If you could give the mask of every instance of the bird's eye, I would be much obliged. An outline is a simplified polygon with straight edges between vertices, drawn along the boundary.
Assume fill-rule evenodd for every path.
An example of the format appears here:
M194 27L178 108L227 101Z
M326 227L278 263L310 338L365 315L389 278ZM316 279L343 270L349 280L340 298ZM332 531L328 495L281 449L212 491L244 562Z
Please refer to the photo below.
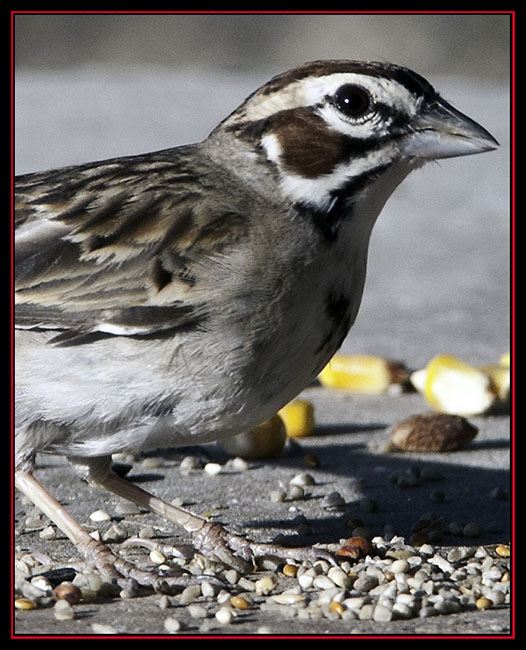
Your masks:
M368 92L359 86L351 84L347 84L340 87L336 92L334 96L334 102L336 107L345 115L353 119L359 119L364 117L370 113L372 109L372 99Z

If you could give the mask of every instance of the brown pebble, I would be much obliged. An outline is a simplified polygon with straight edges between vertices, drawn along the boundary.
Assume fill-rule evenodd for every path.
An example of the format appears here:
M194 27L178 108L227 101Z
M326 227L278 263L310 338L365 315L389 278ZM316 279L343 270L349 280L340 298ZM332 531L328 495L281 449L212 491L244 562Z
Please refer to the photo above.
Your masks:
M359 559L368 555L372 556L376 553L376 548L370 541L363 537L354 536L347 539L341 547L335 552L338 559Z
M34 601L30 599L26 598L19 598L14 601L14 605L16 609L25 610L31 610L37 608L37 603Z
M314 455L306 455L304 458L304 463L307 467L312 468L316 468L320 467L320 461L318 457Z
M345 609L341 602L332 600L329 606L329 610L334 613L336 613L341 616L343 613Z
M231 597L230 602L233 607L237 609L243 610L250 609L251 605L246 599L241 596L237 595Z
M289 564L285 564L283 567L282 572L285 576L291 577L295 577L297 573L298 569L298 567L294 565Z
M493 604L493 602L489 599L485 597L480 597L476 600L475 604L478 610L485 610L491 608Z
M412 416L396 424L393 428L390 435L391 443L399 449L405 451L426 451L441 452L458 450L474 439L478 432L478 428L471 424L465 417L443 413L426 413Z
M71 604L75 604L79 602L81 598L81 590L76 586L69 582L63 582L56 587L53 591L53 595L56 600L64 600Z

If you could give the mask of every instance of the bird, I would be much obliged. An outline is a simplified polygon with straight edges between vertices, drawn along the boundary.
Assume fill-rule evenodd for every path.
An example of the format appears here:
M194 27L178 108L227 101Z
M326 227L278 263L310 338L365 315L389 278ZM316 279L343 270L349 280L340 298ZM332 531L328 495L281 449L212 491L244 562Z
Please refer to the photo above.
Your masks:
M185 529L197 551L227 562L255 562L266 555L314 559L325 551L311 547L292 549L249 539L151 494L112 471L112 454L197 444L225 438L261 424L309 385L341 346L357 316L363 292L370 234L385 202L407 175L429 161L489 151L499 146L487 130L449 104L424 77L405 67L387 62L317 59L281 73L254 91L200 143L20 175L15 178L15 372L15 486L64 532L89 564L118 583L129 581L156 588L167 579L138 568L91 537L34 475L36 456L48 452L66 457L86 480L147 508ZM181 575L172 577L171 588L183 584Z

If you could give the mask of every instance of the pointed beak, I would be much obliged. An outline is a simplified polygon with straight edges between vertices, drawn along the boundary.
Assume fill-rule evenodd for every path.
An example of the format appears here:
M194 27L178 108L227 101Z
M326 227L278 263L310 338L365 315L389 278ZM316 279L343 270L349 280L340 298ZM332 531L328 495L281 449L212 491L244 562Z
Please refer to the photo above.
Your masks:
M415 119L412 125L412 131L405 141L403 148L403 155L426 160L461 156L493 150L499 146L497 140L485 129L473 120L460 112L443 99L437 96L433 101L422 107L422 111Z

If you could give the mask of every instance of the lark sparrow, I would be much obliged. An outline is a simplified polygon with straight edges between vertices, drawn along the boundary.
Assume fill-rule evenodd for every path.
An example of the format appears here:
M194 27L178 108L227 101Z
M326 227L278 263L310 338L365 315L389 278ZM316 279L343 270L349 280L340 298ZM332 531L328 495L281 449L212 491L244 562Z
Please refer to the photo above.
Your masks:
M151 495L110 471L111 454L216 440L250 428L267 419L311 382L340 346L357 314L363 290L369 234L387 198L410 171L430 160L493 150L498 144L487 131L443 100L426 80L410 70L387 63L317 60L279 75L254 92L201 143L22 176L16 179L16 485L60 527L92 563L118 578L131 576L150 585L157 580L110 553L100 542L95 542L32 475L36 452L65 454L91 481L155 511L190 531L196 548L230 561L272 554L311 558L322 552L314 549L288 549L249 541Z

